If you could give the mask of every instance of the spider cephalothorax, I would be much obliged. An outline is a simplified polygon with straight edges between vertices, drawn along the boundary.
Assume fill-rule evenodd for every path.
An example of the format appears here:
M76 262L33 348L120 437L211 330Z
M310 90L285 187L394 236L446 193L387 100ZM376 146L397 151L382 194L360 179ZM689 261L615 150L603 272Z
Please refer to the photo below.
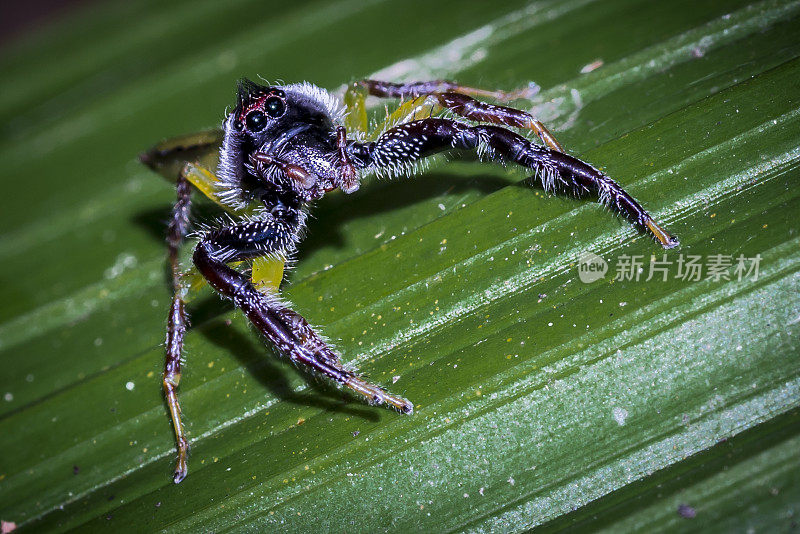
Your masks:
M319 198L327 191L343 185L348 189L353 188L340 183L336 157L337 141L334 121L341 119L342 112L337 102L326 92L308 83L277 87L261 86L249 80L239 82L236 106L223 123L224 137L220 155L219 177L223 191L222 196L232 206L241 207L269 191L292 191L300 198L307 201Z
M169 314L163 386L174 425L179 454L174 480L179 483L186 476L188 443L184 433L176 391L179 382L182 347L187 320L177 250L187 231L190 200L189 179L237 217L229 224L202 232L193 254L194 266L220 295L231 300L278 350L291 360L367 398L372 404L387 404L407 414L414 411L410 402L366 381L343 365L338 356L301 316L289 308L273 292L258 290L255 268L252 274L232 267L230 263L291 254L301 238L309 203L337 187L347 193L357 190L363 175L393 176L409 174L417 162L442 151L475 150L485 156L528 169L547 191L581 197L592 195L656 239L665 249L677 246L677 240L662 229L642 207L613 180L585 162L566 154L546 128L529 113L509 107L486 103L472 97L481 96L502 100L518 98L520 94L475 89L444 81L395 83L365 80L352 85L345 96L346 111L330 93L308 83L266 87L244 79L239 85L236 108L224 119L217 178L209 170L197 171L197 164L185 166L177 181L178 196L168 234L169 254L173 272L174 294ZM364 99L368 96L408 99L373 133L368 132ZM155 167L170 152L158 147L143 156L142 160ZM534 143L513 129L537 133L544 146ZM442 118L444 111L457 118ZM171 146L186 150L179 142Z

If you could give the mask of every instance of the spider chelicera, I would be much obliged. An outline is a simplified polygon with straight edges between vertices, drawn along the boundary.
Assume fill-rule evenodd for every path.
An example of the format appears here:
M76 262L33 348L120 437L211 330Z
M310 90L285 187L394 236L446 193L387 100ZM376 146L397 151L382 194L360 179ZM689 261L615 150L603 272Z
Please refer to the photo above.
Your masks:
M547 191L581 197L591 195L653 237L666 249L679 244L622 187L594 167L566 153L546 128L530 114L510 107L486 103L473 97L509 101L524 96L524 92L487 91L444 81L399 83L365 80L352 84L345 94L344 109L333 95L309 83L266 87L245 79L239 83L237 103L218 134L208 133L163 142L141 156L143 162L162 172L178 152L189 162L193 151L220 147L217 174L195 162L186 164L177 175L177 198L167 236L174 292L168 318L163 386L177 441L178 458L173 480L179 484L186 476L188 445L176 392L179 383L183 341L188 318L184 307L193 277L181 272L177 253L189 226L190 182L232 214L232 222L201 231L193 256L194 269L222 296L233 301L255 327L289 359L365 397L371 404L386 404L404 413L412 413L413 403L361 378L357 373L344 367L338 356L304 319L277 297L277 285L282 277L282 259L290 256L301 239L310 203L337 188L349 194L357 190L364 175L392 176L412 174L418 161L442 151L475 150L484 157L529 168ZM398 109L370 133L365 102L368 96L403 99ZM536 133L545 146L537 145L509 128ZM238 262L253 262L250 274L234 267Z

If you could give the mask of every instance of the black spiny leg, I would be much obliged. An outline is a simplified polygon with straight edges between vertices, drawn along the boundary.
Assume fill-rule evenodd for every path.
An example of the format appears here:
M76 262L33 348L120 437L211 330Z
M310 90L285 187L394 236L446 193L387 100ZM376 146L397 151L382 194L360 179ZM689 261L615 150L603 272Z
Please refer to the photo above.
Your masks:
M389 404L404 413L411 413L414 405L405 399L390 394L378 386L365 381L349 370L345 369L338 357L309 325L303 317L285 306L275 297L259 292L245 275L228 266L226 262L248 259L287 249L296 241L302 215L298 209L281 204L281 208L272 210L272 217L265 221L253 221L219 229L208 233L195 249L193 259L195 265L213 288L240 308L255 327L284 354L293 361L321 374L366 397L373 404Z
M447 81L413 82L403 84L371 80L364 80L360 82L371 95L381 97L415 97L430 95L441 107L449 110L455 114L473 121L502 125L530 130L536 133L547 146L560 152L565 151L543 124L529 113L509 107L489 104L466 95L487 96L503 100L509 100L525 96L523 92L506 93L501 91L489 91L466 87Z
M181 357L185 332L188 318L186 314L180 286L180 271L178 263L178 250L187 232L189 212L191 202L190 198L191 188L182 171L178 177L176 186L177 192L177 199L167 233L168 255L172 274L173 296L167 321L166 358L162 383L174 429L178 451L178 457L173 479L175 483L181 482L187 474L187 463L188 445L181 418L181 411L176 392L181 376Z
M351 149L355 160L360 166L380 168L401 168L405 164L448 149L485 149L489 154L534 170L546 190L581 197L591 194L597 195L601 202L656 238L665 249L674 248L679 241L660 227L640 204L613 180L583 161L555 150L542 147L509 130L494 126L473 126L448 119L432 118L407 123L388 130L374 143L354 144Z

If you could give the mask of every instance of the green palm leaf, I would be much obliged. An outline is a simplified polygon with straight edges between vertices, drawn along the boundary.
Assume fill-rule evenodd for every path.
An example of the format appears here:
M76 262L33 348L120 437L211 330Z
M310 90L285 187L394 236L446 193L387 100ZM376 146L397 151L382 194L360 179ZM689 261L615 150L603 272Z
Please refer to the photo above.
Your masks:
M11 45L0 60L5 89L0 95L0 173L5 193L0 229L0 519L34 530L90 529L204 531L278 529L351 531L585 529L635 530L788 528L799 512L800 406L800 240L798 236L800 137L800 1L646 3L636 0L435 4L339 1L271 5L241 0L234 2L133 2L96 7ZM661 249L592 202L551 197L525 184L521 173L465 160L437 163L416 181L373 183L353 195L332 194L319 203L284 295L336 342L344 359L419 406L412 417L362 405L278 362L236 312L210 294L194 303L180 395L193 447L188 478L176 487L170 480L175 445L159 386L164 321L169 295L161 236L173 194L169 184L136 162L136 154L161 138L215 126L232 100L235 78L259 75L291 81L308 79L333 90L356 77L451 78L473 85L514 89L534 79L543 88L530 106L572 153L606 170L681 239L681 249L667 253L671 278L645 280ZM757 278L676 280L678 256L761 257ZM607 277L591 284L581 283L576 265L587 250L610 261ZM622 256L641 256L641 280L613 280Z

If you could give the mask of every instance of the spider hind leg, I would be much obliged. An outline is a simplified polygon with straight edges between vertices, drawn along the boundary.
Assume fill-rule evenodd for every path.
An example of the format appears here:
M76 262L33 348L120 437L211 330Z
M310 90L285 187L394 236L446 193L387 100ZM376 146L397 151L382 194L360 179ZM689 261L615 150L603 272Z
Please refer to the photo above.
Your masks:
M388 98L418 97L428 95L442 108L449 110L454 114L473 121L525 129L535 132L544 144L554 150L564 152L562 147L544 125L537 119L528 113L511 107L490 104L476 99L469 95L488 97L503 101L507 101L531 96L532 89L528 88L518 91L511 92L483 90L459 85L453 82L440 80L423 82L395 83L372 80L364 80L358 83L366 88L367 92L374 96Z

